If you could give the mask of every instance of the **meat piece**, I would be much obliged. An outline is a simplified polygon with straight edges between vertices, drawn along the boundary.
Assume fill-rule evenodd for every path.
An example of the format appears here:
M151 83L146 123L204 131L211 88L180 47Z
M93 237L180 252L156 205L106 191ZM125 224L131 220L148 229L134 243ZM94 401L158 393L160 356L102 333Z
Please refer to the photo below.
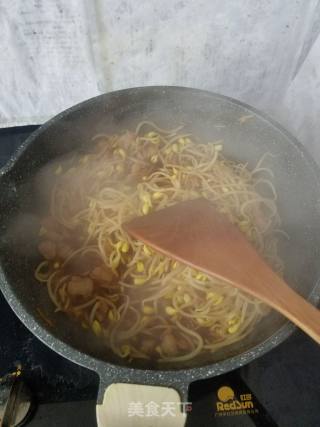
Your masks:
M155 340L146 338L147 339L142 340L141 346L140 349L143 353L149 354L153 352L155 350L156 344Z
M62 234L55 231L49 230L45 233L45 237L46 237L54 242L58 242L62 240L63 239L63 235Z
M72 252L72 248L69 245L62 243L58 245L57 254L58 257L63 259L63 260L67 259Z
M43 227L47 229L48 230L55 230L58 224L52 216L50 216L43 218L43 220L41 222Z
M127 150L130 146L131 145L135 143L136 136L135 133L129 131L124 134L118 139L118 145L119 147L124 149Z
M44 231L45 236L48 240L52 240L53 242L57 242L62 240L63 238L63 231L62 226L58 224L56 220L53 217L49 216L44 218L41 222L42 227Z
M156 170L157 166L153 164L147 164L147 165L139 163L134 163L131 168L130 172L127 176L126 182L132 183L132 181L137 182L135 181L140 181L142 180L144 176L148 176Z
M56 256L56 244L53 242L49 240L44 240L39 243L38 248L38 249L42 256L48 260L51 260L55 258Z
M190 348L190 344L185 340L186 339L180 338L177 342L179 349L187 351L185 350L188 350Z
M108 313L110 308L108 304L107 304L102 301L100 301L98 308L95 314L95 317L99 322L103 322L107 320L108 318Z
M162 351L168 356L173 356L177 354L177 350L176 339L173 334L169 333L166 333L163 337L162 339L161 346Z
M104 266L97 266L91 271L90 276L93 279L99 281L104 281L111 282L114 276L113 272L111 270Z
M134 176L138 176L141 172L141 170L146 166L139 164L141 163L134 163L131 168L131 175Z
M72 278L68 285L67 289L69 294L72 296L82 296L86 297L91 295L93 291L93 283L92 279L88 277L72 276Z

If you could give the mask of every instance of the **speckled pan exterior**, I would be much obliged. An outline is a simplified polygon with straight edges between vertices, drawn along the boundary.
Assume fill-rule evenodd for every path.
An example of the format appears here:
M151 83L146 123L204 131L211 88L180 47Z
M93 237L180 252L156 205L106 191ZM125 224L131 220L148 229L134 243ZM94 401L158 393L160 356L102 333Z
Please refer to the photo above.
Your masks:
M280 242L281 252L286 264L285 274L287 281L314 304L319 302L320 250L320 177L318 166L295 138L269 118L252 108L230 98L204 91L189 88L164 86L133 88L102 95L77 105L65 111L43 125L28 138L0 173L0 284L3 294L21 321L41 340L52 349L67 358L97 372L100 377L99 403L106 387L113 382L123 382L154 385L171 386L178 390L183 400L187 400L188 385L193 381L219 375L244 365L275 347L291 334L294 327L281 316L274 312L258 325L253 333L244 341L209 357L204 357L183 366L167 366L145 365L141 362L134 365L128 365L107 351L93 334L80 328L61 313L55 313L44 286L37 283L33 276L33 272L39 258L36 251L35 240L41 206L37 192L40 170L51 161L57 161L68 152L85 148L96 133L111 132L126 128L131 129L141 120L153 120L166 128L182 123L203 141L223 140L226 156L254 165L265 152L273 153L265 161L272 168L284 230L290 235L290 240ZM39 307L51 320L55 327L50 327L39 315Z

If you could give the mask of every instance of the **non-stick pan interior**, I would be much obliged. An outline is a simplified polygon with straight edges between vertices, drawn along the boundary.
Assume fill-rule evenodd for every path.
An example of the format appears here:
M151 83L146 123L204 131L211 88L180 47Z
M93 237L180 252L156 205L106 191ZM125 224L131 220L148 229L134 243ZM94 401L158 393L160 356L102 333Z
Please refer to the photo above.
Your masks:
M35 135L30 138L25 148L2 179L0 209L1 243L0 252L1 262L6 282L3 286L10 287L15 296L21 301L26 316L22 316L28 324L28 316L33 316L53 335L74 348L103 360L122 365L126 363L106 351L99 340L63 314L54 312L54 308L48 297L46 287L34 280L34 269L39 259L36 251L35 236L38 229L39 209L39 200L36 196L33 177L46 164L71 151L90 144L91 137L100 132L116 132L125 129L133 129L140 120L152 120L164 127L174 127L182 123L203 142L223 140L226 156L253 166L265 152L272 153L265 162L274 172L274 181L278 196L278 205L284 229L290 237L288 241L283 238L281 254L285 262L285 276L288 282L307 298L315 288L319 276L320 220L320 189L316 167L289 135L258 113L241 104L227 98L191 89L170 87L131 89L101 96L75 107L52 120ZM197 366L221 361L254 349L279 332L287 321L281 316L273 313L258 324L253 333L240 343L205 358L200 358L184 366ZM156 367L139 362L138 367ZM53 323L51 327L45 319L43 314Z

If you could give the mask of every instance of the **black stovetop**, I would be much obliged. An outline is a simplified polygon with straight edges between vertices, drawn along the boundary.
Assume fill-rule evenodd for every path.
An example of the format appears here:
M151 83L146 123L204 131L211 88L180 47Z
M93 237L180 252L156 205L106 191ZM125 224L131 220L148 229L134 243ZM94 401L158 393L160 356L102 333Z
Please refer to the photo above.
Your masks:
M285 342L264 356L234 372L215 378L196 382L191 385L189 399L192 403L192 409L185 427L206 427L223 426L246 427L256 426L303 427L315 427L320 425L320 348L301 332L296 332ZM37 406L34 415L27 425L34 427L69 426L86 427L96 426L95 415L95 403L98 387L98 378L96 374L67 360L50 350L28 331L16 317L0 292L0 379L6 374L13 371L19 363L22 367L23 377L33 394ZM10 155L29 134L38 127L26 126L17 128L0 129L0 167L4 165ZM246 414L240 414L233 410L218 413L215 409L217 400L217 391L223 386L228 386L232 388L239 400L250 401Z

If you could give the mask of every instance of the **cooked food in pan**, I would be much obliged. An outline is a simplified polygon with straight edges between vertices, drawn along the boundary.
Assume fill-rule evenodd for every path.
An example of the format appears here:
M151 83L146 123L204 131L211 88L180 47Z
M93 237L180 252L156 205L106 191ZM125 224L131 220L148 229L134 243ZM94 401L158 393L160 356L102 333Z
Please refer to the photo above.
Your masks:
M36 278L45 285L56 310L71 316L83 328L89 328L118 355L129 360L140 358L162 362L187 361L204 352L214 352L244 338L269 310L264 304L218 279L206 275L155 252L141 242L132 239L122 228L122 224L131 219L185 200L202 197L214 202L220 212L224 213L246 236L276 271L281 273L283 266L277 250L277 245L280 222L276 204L276 192L272 182L272 171L263 165L263 159L251 170L245 165L226 158L223 153L223 141L200 141L181 127L165 130L150 122L141 122L133 132L124 131L116 135L96 135L88 146L87 152L54 166L49 215L42 219L39 235L39 250L43 258L35 271Z

